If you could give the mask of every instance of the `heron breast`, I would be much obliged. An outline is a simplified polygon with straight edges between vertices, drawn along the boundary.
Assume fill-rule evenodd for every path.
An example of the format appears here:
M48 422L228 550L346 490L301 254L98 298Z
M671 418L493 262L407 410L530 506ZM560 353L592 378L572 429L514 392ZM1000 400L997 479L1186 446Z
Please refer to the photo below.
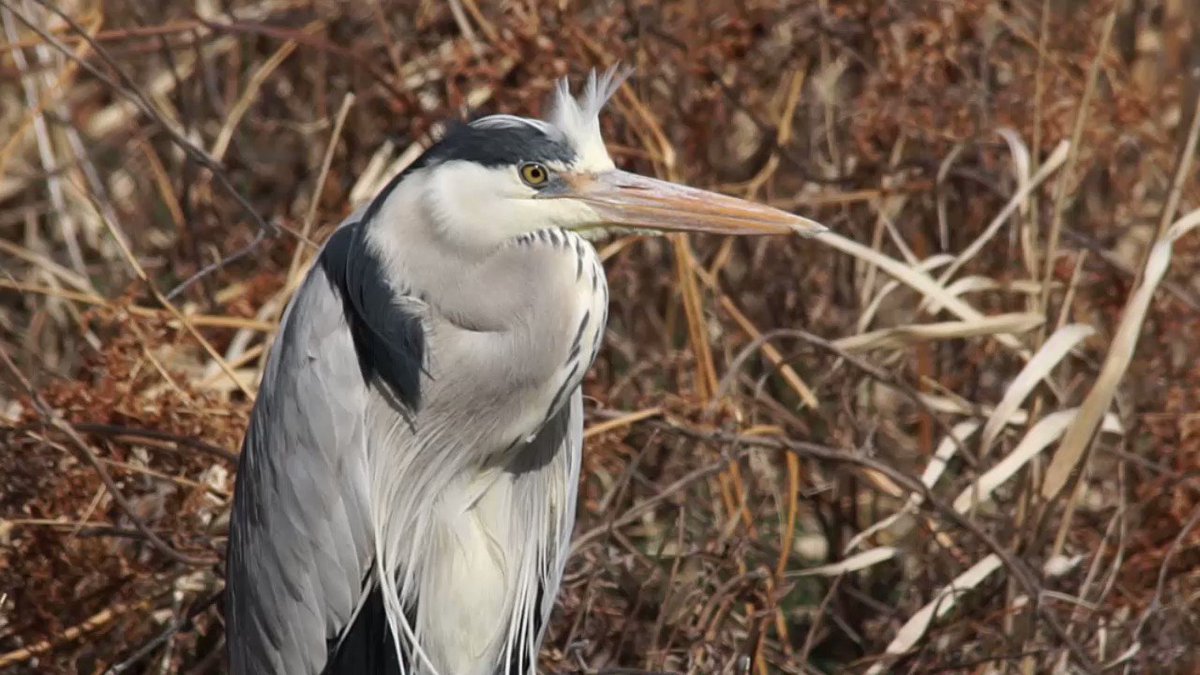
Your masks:
M566 318L565 329L570 338L556 375L550 382L554 389L544 416L543 422L553 416L566 402L570 394L579 386L598 353L607 319L608 303L608 288L600 258L590 243L574 233L560 230L549 230L545 236L548 243L560 249L569 260L567 280L570 299L564 311Z

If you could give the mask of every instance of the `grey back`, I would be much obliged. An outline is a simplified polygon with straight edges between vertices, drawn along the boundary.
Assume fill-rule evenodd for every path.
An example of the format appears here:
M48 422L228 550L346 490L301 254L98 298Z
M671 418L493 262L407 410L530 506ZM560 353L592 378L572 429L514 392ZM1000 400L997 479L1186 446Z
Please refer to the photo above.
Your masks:
M324 271L316 267L303 283L286 312L265 373L245 441L236 484L228 553L227 637L233 674L265 673L312 674L321 672L327 658L326 641L335 638L353 617L369 569L371 550L366 497L368 489L366 440L363 417L367 393L340 301Z

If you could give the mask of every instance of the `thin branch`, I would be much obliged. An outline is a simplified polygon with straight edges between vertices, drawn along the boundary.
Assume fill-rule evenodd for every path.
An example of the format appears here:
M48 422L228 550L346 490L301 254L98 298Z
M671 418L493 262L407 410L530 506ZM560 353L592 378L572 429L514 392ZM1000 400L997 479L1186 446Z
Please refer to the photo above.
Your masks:
M71 17L63 11L45 0L32 0L39 5L54 13L67 23L117 75L118 82L87 61L80 58L55 37L38 26L6 0L0 0L0 5L10 10L21 22L68 58L78 63L82 68L131 102L163 131L192 160L209 170L221 185L257 226L258 234L246 248L216 264L203 269L183 284L167 294L169 300L200 279L246 256L268 237L274 238L278 233L278 228L264 220L244 196L235 188L219 163L181 134L172 124L167 121L105 49Z
M1042 593L1037 577L1025 563L969 518L945 503L918 479L900 470L862 454L853 453L813 443L787 439L750 436L723 432L705 432L664 422L648 421L647 424L687 436L699 441L741 445L747 447L770 448L798 454L802 457L854 466L883 474L910 492L922 496L921 508L932 510L957 527L971 534L1000 559L1028 596L1035 612L1069 651L1083 670L1090 673L1099 673L1099 668L1079 643L1070 635L1054 613L1039 600Z
M50 427L66 435L78 452L96 472L116 503L151 545L162 554L178 563L195 566L209 566L217 561L213 558L204 558L187 555L176 550L158 535L138 516L135 508L120 490L104 465L69 423L57 416L11 359L6 350L0 348L0 360L27 393L45 424ZM31 434L35 438L68 454L72 454L69 449L50 439Z
M193 605L184 616L173 622L155 637L140 647L124 660L114 665L107 671L106 675L118 675L128 670L139 663L165 642L178 633L188 628L196 617L214 605L220 598L224 591L223 587L200 602Z
M1043 312L1048 308L1051 283L1063 221L1066 196L1071 181L1075 176L1075 170L1081 150L1081 141L1088 117L1089 109L1113 30L1120 3L1113 2L1104 24L1097 53L1091 63L1084 91L1074 123L1071 135L1070 151L1065 166L1056 183L1053 201L1053 212L1043 264L1043 289L1040 299L1039 307ZM1045 327L1038 331L1041 336L1045 336Z
M1162 608L1162 597L1165 590L1169 568L1190 533L1200 522L1200 505L1197 504L1188 520L1176 536L1161 562L1153 598L1142 613L1134 633L1133 642L1139 640L1144 629L1151 616Z

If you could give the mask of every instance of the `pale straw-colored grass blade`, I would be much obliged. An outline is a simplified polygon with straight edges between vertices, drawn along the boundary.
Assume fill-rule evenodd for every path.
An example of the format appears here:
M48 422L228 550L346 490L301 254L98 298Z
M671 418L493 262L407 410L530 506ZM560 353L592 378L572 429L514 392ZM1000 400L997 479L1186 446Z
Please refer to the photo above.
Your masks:
M920 480L925 487L932 488L944 473L949 461L956 453L958 449L979 428L980 423L976 421L963 421L951 428L950 434L942 439L924 471ZM904 506L895 513L871 525L851 538L843 549L843 554L855 549L870 536L890 527L906 515L915 513L924 498L919 494L912 494Z
M986 316L966 302L950 293L946 289L927 274L865 245L832 231L828 231L812 237L816 240L837 250L877 266L896 279L927 297L940 303L949 311L965 321L979 321ZM1019 354L1024 358L1029 358L1030 352L1013 334L1003 333L996 335L996 339L1003 345Z
M1071 422L1078 416L1079 408L1054 412L1044 417L1031 428L1021 440L1016 448L959 494L953 502L953 508L963 514L973 505L988 500L995 489L1007 481L1033 458L1052 443L1060 438ZM1116 416L1109 414L1104 416L1101 428L1105 431L1118 434L1123 433L1123 428Z
M1200 208L1177 220L1152 248L1147 258L1142 282L1130 297L1097 379L1081 406L1079 414L1067 430L1047 470L1040 494L1047 500L1055 498L1067 483L1070 476L1085 457L1085 452L1101 420L1111 404L1119 384L1130 364L1145 317L1154 293L1169 267L1174 242L1200 224Z
M912 615L885 649L885 655L894 657L904 654L914 647L926 633L934 618L942 617L955 606L959 595L974 588L1002 566L1001 559L994 553L986 556L938 591L932 600ZM892 659L885 659L876 663L867 671L867 675L877 675L886 671Z
M897 555L900 550L890 547L877 547L846 558L838 562L804 569L787 573L787 577L791 578L811 576L838 576L844 573L859 571L891 559Z
M1005 127L995 131L1006 142L1013 159L1013 172L1018 184L1018 193L1029 194L1031 187L1032 157L1030 152L1017 131L1011 128ZM1021 200L1019 207L1023 213L1028 210L1028 200Z
M1041 292L1042 284L1029 280L1019 280L1003 283L989 277L974 275L957 279L946 287L948 292L956 296L960 297L966 294L992 290L1036 296ZM937 314L943 308L935 302L923 301L918 308L931 314Z
M1056 365L1078 344L1096 332L1091 326L1082 324L1071 324L1061 328L1054 333L1025 365L1006 390L1001 400L989 418L981 435L979 456L984 458L1012 414L1017 410L1039 382L1048 377Z
M1028 183L1022 185L981 234L957 256L955 260L938 276L938 283L944 284L965 264L982 250L1021 205L1025 203L1031 193L1067 160L1071 143L1062 140Z
M907 346L916 343L992 335L1020 334L1040 326L1044 321L1044 316L1038 314L1021 312L982 317L967 321L955 321L924 324L913 324L882 329L835 340L833 344L844 351L854 352L880 348L894 348Z
M865 332L880 309L884 300L892 293L901 286L901 282L893 279L880 286L880 290L876 293L859 318L857 328L858 332ZM948 264L953 261L953 256L944 253L931 256L923 260L915 268L926 273L941 266Z

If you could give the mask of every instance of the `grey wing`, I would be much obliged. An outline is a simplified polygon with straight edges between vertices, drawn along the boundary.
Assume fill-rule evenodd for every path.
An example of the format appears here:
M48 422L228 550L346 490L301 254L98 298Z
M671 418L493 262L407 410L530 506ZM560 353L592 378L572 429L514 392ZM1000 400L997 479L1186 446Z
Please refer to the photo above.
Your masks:
M228 554L226 619L231 669L234 674L258 673L319 674L328 658L327 643L348 626L361 599L372 551L367 506L368 477L363 414L367 390L340 294L324 268L318 264L305 280L286 312L263 379L244 444L235 490Z

